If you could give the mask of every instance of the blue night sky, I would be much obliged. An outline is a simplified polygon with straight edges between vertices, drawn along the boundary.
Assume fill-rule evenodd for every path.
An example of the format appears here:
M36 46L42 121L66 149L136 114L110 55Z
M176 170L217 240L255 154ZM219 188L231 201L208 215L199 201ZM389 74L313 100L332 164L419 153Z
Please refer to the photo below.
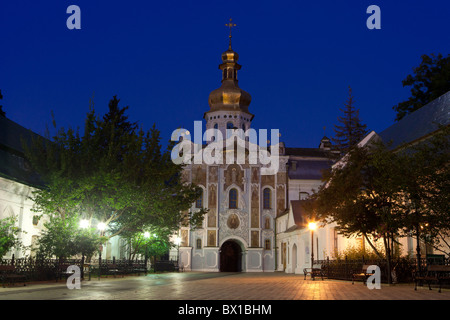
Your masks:
M192 130L194 120L201 120L208 107L208 94L220 86L221 74L218 66L221 62L221 53L227 49L229 29L225 26L231 16L237 25L233 30L233 48L240 56L239 86L253 96L250 110L255 116L252 126L257 129L279 129L287 147L317 147L323 135L332 136L334 125L348 96L348 86L352 87L356 106L360 111L360 118L371 129L379 132L393 124L395 116L392 106L408 98L411 88L403 88L402 81L420 63L422 54L450 53L450 1L363 0L347 1L263 1L102 1L90 0L28 1L3 1L0 5L0 88L4 97L1 103L8 118L38 133L43 133L46 125L51 126L51 113L53 109L58 126L83 128L85 115L89 110L89 101L93 96L97 113L103 116L113 95L117 95L123 106L129 105L129 117L147 130L155 123L164 140L168 140L172 131L179 127ZM367 7L373 3L381 8L381 30L370 30L366 27ZM66 8L73 3L81 8L81 30L68 30Z

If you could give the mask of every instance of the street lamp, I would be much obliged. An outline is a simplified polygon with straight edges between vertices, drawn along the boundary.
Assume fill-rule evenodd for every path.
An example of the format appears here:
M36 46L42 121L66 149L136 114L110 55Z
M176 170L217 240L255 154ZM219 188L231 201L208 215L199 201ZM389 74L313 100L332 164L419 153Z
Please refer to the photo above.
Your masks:
M84 219L82 220L81 220L79 224L80 228L85 229L87 229L88 228L90 224L89 220Z
M181 243L181 238L178 236L177 236L174 241L177 246L177 263L179 266L179 247Z
M314 222L310 222L308 225L309 228L311 232L311 271L313 267L314 257L314 242L313 240L314 230L318 229L317 228L317 224Z

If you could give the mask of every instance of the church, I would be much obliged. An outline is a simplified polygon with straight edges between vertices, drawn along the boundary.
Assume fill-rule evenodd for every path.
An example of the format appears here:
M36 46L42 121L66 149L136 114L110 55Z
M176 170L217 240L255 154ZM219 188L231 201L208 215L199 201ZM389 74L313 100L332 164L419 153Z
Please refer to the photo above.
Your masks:
M282 142L269 146L255 145L254 141L250 140L251 124L255 116L251 111L251 95L238 86L238 73L242 67L238 63L239 55L231 47L231 32L228 50L221 54L222 62L219 66L222 78L220 87L209 94L209 110L205 111L203 118L206 122L206 130L212 132L206 144L199 149L207 150L212 144L216 144L215 151L227 155L235 150L239 153L240 146L244 161L218 161L210 165L206 161L190 163L185 166L183 177L184 183L194 183L202 188L202 195L192 206L191 211L207 208L208 212L205 216L202 226L183 225L179 231L180 245L170 253L173 260L179 260L185 269L194 271L261 272L284 270L286 263L286 253L278 247L276 218L288 212L290 202L305 198L321 185L321 171L332 166L330 140L325 137L318 144L318 148L286 148ZM251 151L252 147L259 152L267 151L277 163L275 171L267 170L267 163L256 157L257 161L251 161ZM234 160L238 158L233 154Z

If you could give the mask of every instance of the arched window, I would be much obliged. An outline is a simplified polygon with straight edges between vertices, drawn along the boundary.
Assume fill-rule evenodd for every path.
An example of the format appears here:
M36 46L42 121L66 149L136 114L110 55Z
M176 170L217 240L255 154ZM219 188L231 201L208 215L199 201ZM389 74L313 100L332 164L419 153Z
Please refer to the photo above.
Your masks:
M201 249L202 247L202 242L200 238L197 238L196 243L196 249Z
M202 189L201 194L197 200L196 201L195 207L198 208L202 208L203 206L203 191Z
M233 188L229 192L229 208L232 209L237 209L238 195L238 194L237 190Z
M231 122L227 122L226 126L227 130L227 138L231 137L232 131L231 131L234 127L233 123Z
M269 188L265 188L263 191L263 208L266 209L271 209L271 190Z

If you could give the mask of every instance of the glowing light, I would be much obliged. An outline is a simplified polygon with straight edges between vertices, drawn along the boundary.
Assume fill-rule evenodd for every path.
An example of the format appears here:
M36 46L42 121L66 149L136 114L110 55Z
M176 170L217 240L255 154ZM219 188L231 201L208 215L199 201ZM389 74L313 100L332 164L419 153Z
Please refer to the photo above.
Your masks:
M99 229L97 230L104 231L106 228L106 224L102 222L100 222L97 227Z
M310 222L308 225L309 229L312 230L316 230L317 228L317 224L314 222Z
M81 220L79 224L80 228L84 229L88 228L90 224L89 221L89 220L84 219L82 220Z

